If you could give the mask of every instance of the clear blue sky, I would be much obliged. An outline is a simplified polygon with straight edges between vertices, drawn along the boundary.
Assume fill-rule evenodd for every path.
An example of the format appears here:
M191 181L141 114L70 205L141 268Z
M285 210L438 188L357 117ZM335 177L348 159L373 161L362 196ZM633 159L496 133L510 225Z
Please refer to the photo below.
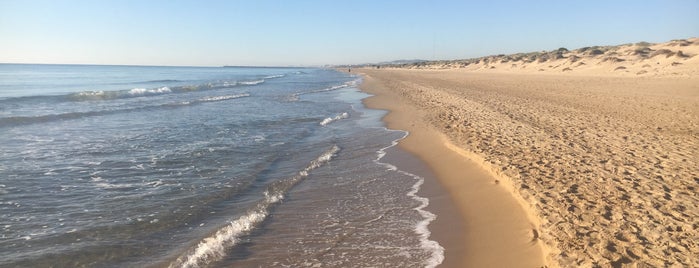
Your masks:
M643 41L656 42L699 36L699 0L577 1L473 1L353 0L349 1L265 0L236 1L136 0L96 0L70 1L0 0L0 62L31 63L59 63L214 66L227 65L303 65L352 64L403 59L446 59L467 58L495 54L549 50L561 47L574 48L593 45L609 45Z

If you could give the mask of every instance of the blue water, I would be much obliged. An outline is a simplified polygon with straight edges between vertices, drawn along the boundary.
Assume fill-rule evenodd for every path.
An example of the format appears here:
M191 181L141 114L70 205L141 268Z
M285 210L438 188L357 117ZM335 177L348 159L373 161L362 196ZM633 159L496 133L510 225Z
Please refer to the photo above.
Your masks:
M364 108L360 100L368 96L355 88L360 78L331 70L307 68L227 68L0 64L0 266L19 267L144 267L217 267L221 266L266 267L338 266L411 267L433 266L442 261L443 249L430 239L426 226L435 216L423 209L429 200L416 195L423 179L380 162L385 150L407 134L385 129L380 121L383 112Z

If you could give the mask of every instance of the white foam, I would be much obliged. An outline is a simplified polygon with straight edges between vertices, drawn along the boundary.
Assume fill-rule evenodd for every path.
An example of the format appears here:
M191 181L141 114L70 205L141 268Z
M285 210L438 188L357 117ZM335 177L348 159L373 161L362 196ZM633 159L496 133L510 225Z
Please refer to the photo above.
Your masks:
M170 265L170 267L198 267L202 264L208 263L212 261L221 259L224 255L227 247L234 245L238 242L239 235L245 232L248 232L253 229L254 225L260 223L267 215L266 211L254 211L237 219L218 231L212 236L205 239L199 243L193 253L189 255L179 263L175 265Z
M249 97L250 95L246 93L241 94L231 95L219 96L207 97L199 99L199 101L203 102L207 102L220 101L234 99L245 97Z
M271 75L264 77L264 79L268 79L281 78L287 76L283 74L278 74L280 75Z
M430 223L436 219L436 215L424 209L429 205L429 198L422 197L417 194L424 182L424 178L417 175L400 170L395 166L387 163L379 162L386 154L386 150L397 145L399 140L402 140L410 134L406 131L401 131L404 132L404 136L396 140L392 141L392 144L377 151L377 158L373 161L378 164L386 167L390 170L395 171L408 176L412 177L417 181L412 186L410 191L406 195L417 201L420 205L414 208L418 213L422 216L423 220L417 223L414 229L420 240L420 246L422 248L430 253L430 257L425 261L425 267L433 268L441 264L444 259L444 248L436 241L430 239L431 232L428 227ZM392 131L386 128L385 127L386 131Z
M144 94L147 90L144 88L135 88L131 89L128 93L131 95L140 95Z
M142 184L130 183L115 184L106 182L97 182L99 183L95 183L95 186L102 189L124 189L137 188L143 185Z
M159 87L161 88L152 89L138 88L134 88L128 91L128 94L134 96L138 96L150 94L159 94L170 93L172 92L170 88L168 87Z
M300 92L293 94L299 96L300 95L316 93L320 93L325 92L332 91L348 87L350 86L350 83L349 82L343 84L329 87L315 90L312 90L304 92Z
M85 91L77 93L77 96L82 97L97 97L104 96L105 94L105 92L103 91Z
M266 137L261 135L255 135L251 138L257 143L260 143L266 140Z
M352 81L347 82L346 85L351 86L349 87L354 87L361 83L362 79L363 78L359 77L358 78Z
M94 184L94 186L100 189L108 190L131 189L135 188L137 189L158 188L164 184L162 180L153 181L149 182L144 182L122 183L116 183L105 180L101 177L97 176L92 176L91 180Z
M310 165L303 170L299 172L299 176L305 177L309 175L309 172L316 168L320 167L321 165L331 160L334 155L340 150L339 147L338 147L334 145L332 148L324 153L316 159L312 161L311 161Z
M185 255L180 257L168 267L183 267L183 268L204 266L221 259L225 256L227 249L237 244L242 236L250 232L268 216L269 211L269 207L279 202L284 198L284 194L294 185L307 176L310 171L321 166L325 163L329 162L341 148L334 146L322 154L314 160L312 160L308 166L296 175L287 180L288 184L277 191L270 191L269 189L264 192L264 199L253 208L245 214L234 220L217 231L213 235L206 238L199 242L196 247Z
M321 127L322 126L325 126L336 121L344 119L349 118L349 114L345 112L341 114L334 117L325 118L325 119L320 122Z
M344 85L333 86L324 90L325 91L330 91L339 89L344 88L350 86L347 84L342 84Z
M264 78L259 80L249 81L247 81L237 82L242 85L257 85L265 82Z
M163 185L163 181L160 179L159 180L146 183L149 186L153 187L157 187Z
M119 92L117 91L107 91L100 90L96 91L84 91L71 94L70 97L74 100L82 101L89 100L102 100L106 99L115 98L119 96Z

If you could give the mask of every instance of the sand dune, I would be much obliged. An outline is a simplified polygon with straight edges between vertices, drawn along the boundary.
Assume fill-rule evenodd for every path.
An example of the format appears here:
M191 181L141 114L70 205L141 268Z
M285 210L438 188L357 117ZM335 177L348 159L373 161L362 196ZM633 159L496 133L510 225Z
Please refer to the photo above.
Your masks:
M545 73L579 75L628 76L634 77L639 76L682 76L687 77L699 75L699 56L699 38L691 38L656 44L644 42L615 46L601 46L587 47L570 50L563 48L551 51L511 54L513 55L496 55L464 60L436 61L410 64L392 65L392 67L415 69L452 69L456 68L473 71L492 72Z
M499 185L511 186L513 194L524 200L524 204L540 221L536 236L550 249L547 257L549 266L656 267L699 267L699 99L699 57L695 57L698 38L655 45L631 45L581 49L546 54L549 60L535 60L522 65L523 59L502 60L513 55L493 57L498 63L484 63L486 57L464 67L440 70L366 69L361 71L394 93L400 103L420 112L422 117L417 119L446 135L451 144L472 154L471 158L496 175ZM410 68L447 68L458 61L444 65L405 65ZM587 67L574 67L576 62L585 62ZM543 71L523 71L549 67ZM525 67L512 67L513 63Z

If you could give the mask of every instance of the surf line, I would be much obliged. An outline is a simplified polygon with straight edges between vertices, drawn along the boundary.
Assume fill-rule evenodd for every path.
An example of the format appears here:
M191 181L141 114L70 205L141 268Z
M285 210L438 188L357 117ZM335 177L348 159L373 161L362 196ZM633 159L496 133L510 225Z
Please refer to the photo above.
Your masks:
M399 141L406 138L409 134L409 132L401 130L392 130L384 127L384 130L389 131L398 131L404 134L402 137L395 140L388 146L377 151L377 158L373 161L377 164L385 167L388 169L413 178L417 181L412 185L411 189L406 195L421 204L414 208L424 220L418 222L414 229L415 233L419 236L420 246L425 250L430 252L430 256L425 262L425 267L429 268L433 268L441 264L444 259L444 248L436 241L430 239L431 233L428 227L430 223L436 219L436 215L424 209L429 205L429 198L422 197L417 194L421 187L424 183L425 179L417 175L398 169L396 166L379 161L387 154L386 150L393 147L397 146Z
M225 256L226 250L234 246L239 243L241 237L249 233L257 226L264 221L269 214L271 207L281 201L289 190L304 179L309 176L309 172L329 162L336 156L340 149L337 145L333 145L332 147L310 162L308 166L295 175L284 180L271 183L264 192L264 198L259 202L245 214L236 219L219 229L212 235L202 240L194 247L188 250L176 260L168 266L171 268L180 267L185 268L205 266L206 265L220 260Z

